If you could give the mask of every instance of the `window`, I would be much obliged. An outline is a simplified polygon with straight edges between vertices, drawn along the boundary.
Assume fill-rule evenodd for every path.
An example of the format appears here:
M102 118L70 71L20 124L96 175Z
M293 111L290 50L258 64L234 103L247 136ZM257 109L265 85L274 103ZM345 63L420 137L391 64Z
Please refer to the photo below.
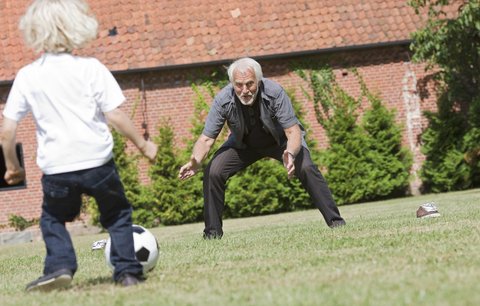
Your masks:
M0 191L10 190L15 189L26 188L26 181L21 182L15 185L10 185L5 182L4 177L6 171L4 155L0 144ZM23 153L22 144L18 143L17 145L16 143L16 153L22 167L24 167Z

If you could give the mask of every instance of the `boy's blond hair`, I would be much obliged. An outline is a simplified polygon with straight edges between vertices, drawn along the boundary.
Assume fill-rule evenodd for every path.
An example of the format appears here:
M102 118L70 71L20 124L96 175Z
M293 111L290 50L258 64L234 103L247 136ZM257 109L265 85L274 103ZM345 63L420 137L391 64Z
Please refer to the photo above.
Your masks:
M32 48L37 52L48 52L53 53L70 52L85 45L87 43L96 38L97 34L98 23L95 17L90 14L88 4L82 0L35 0L30 6L20 21L20 29L23 33L26 44Z

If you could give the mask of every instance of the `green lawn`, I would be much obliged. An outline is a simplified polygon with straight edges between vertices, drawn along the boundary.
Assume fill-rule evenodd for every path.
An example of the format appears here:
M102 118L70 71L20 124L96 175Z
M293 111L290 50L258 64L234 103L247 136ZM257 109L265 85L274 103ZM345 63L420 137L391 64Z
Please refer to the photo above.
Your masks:
M80 267L70 289L49 293L24 293L25 284L41 275L44 250L43 242L0 247L0 305L237 305L480 305L480 189L471 191L431 195L339 207L348 224L344 227L332 230L325 225L318 211L314 210L243 219L224 220L225 237L218 241L204 241L201 237L203 223L151 229L159 240L161 255L158 266L149 275L147 282L137 287L125 288L115 286L111 280L111 273L104 260L103 251L90 251L91 242L106 238L105 234L74 237ZM442 216L430 219L417 219L415 213L420 204L434 200Z

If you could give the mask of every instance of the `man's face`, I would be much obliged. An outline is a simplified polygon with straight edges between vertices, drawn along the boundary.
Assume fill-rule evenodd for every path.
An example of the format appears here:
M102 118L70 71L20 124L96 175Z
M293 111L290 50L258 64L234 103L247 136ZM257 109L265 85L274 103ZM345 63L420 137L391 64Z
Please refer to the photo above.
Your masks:
M233 86L236 94L242 104L247 105L251 105L254 103L257 93L258 89L256 77L253 69L248 69L245 71L239 71L237 68L233 73Z

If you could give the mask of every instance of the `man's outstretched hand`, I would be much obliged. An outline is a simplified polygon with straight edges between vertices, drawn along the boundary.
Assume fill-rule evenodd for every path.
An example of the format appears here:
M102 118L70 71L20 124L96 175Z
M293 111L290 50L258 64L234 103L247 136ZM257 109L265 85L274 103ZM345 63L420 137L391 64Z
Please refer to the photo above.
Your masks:
M198 163L194 157L191 157L190 161L180 168L180 169L178 177L182 180L188 179L189 178L195 175L198 171L200 167L200 163Z
M295 167L294 162L295 158L293 154L286 150L283 153L283 164L287 171L288 177L289 179L293 178L295 171Z

